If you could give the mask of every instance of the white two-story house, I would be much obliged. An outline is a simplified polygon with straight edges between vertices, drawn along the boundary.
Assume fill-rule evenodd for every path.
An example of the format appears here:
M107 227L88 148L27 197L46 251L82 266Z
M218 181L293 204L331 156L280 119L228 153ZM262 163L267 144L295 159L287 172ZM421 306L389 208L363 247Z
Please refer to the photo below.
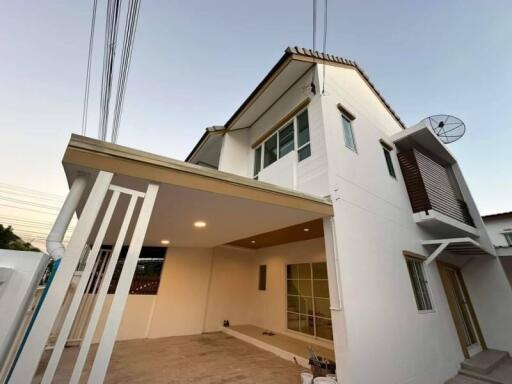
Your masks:
M291 47L224 125L208 128L185 162L73 135L64 155L63 164L71 191L57 222L77 211L79 220L45 300L12 374L17 383L33 377L49 336L54 350L43 374L51 380L65 345L77 339L80 349L70 381L79 379L91 344L99 343L89 378L103 380L115 340L175 336L224 330L247 341L253 339L261 328L313 345L336 362L338 380L345 384L390 383L443 383L458 373L461 362L485 350L512 351L512 290L455 157L424 122L407 128L358 65L350 60ZM144 251L163 261L157 280L142 284L137 279ZM74 295L65 294L70 283L78 286ZM281 356L289 358L295 354L282 347ZM50 240L59 243L58 230ZM76 282L76 268L82 270Z

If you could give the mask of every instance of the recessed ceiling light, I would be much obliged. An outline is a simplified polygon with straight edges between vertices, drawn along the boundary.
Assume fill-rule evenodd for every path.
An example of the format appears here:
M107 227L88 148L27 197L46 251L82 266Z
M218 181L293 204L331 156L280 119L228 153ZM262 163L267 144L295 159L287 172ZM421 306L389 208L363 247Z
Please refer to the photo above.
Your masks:
M304 232L308 232L311 230L308 228L304 228L303 230Z
M170 241L168 240L161 240L161 244L166 245L170 244Z
M252 240L251 243L254 244L257 242L254 240Z
M206 222L202 221L197 221L193 223L196 228L202 228L206 227Z

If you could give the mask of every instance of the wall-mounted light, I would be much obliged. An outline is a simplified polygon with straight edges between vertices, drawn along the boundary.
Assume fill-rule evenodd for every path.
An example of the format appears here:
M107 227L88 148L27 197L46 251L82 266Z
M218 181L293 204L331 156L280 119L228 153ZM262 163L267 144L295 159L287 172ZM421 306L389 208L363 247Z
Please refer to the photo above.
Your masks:
M303 230L304 232L308 232L311 230L308 228L304 228Z
M163 239L165 240L161 240L161 244L164 245L169 245L170 243L170 241L168 240Z

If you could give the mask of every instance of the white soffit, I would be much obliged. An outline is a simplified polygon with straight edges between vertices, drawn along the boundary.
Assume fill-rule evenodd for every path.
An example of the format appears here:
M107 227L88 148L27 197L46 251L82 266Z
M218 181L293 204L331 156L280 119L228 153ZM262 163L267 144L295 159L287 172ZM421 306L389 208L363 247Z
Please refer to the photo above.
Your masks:
M144 245L161 246L161 239L170 239L170 246L185 247L208 247L221 245L244 238L321 218L320 214L307 211L260 202L248 199L229 196L167 184L162 184L156 201L145 239ZM115 184L136 189L143 190L143 185L148 181L122 176L117 176L113 179ZM123 218L122 214L114 213L111 228L119 228ZM105 244L111 244L116 236L116 230L109 229L106 236ZM194 228L195 221L204 221L207 225L203 228ZM128 200L118 203L124 208Z
M247 127L252 125L256 119L278 100L281 95L301 77L315 64L307 62L295 60L291 60L281 71L266 87L261 93L240 116L237 120L229 129L234 129Z

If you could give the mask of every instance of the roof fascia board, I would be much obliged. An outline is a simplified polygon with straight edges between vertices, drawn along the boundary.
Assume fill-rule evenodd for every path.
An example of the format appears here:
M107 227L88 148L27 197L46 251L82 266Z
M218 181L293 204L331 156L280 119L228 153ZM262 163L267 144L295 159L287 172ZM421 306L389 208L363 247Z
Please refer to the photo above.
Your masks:
M333 215L332 204L326 200L251 179L179 161L137 150L76 135L72 135L63 159L63 164L71 164L99 170L103 170L134 177L200 190L259 201L271 204L313 212L326 216Z
M317 64L322 64L340 67L348 69L353 69L357 72L386 109L390 113L393 118L399 125L403 129L407 128L404 124L380 93L369 79L369 78L356 63L347 63L339 62L332 60L328 60L320 58L307 56L302 54L295 53L291 55L293 60L316 63Z

